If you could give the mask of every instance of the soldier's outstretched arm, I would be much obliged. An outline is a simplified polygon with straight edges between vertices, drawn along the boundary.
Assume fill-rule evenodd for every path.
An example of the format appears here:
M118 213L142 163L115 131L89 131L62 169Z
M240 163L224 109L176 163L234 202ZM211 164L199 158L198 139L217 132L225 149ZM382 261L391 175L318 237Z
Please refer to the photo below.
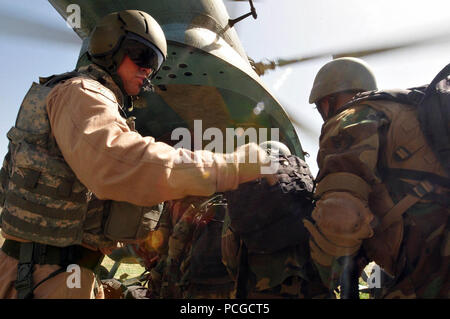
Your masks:
M386 124L383 116L368 106L362 105L357 105L340 113L326 123L322 130L318 160L320 171L317 179L318 183L315 193L317 201L316 206L312 214L312 221L308 220L303 221L310 234L311 256L318 268L324 283L331 289L336 288L344 266L342 256L354 256L360 248L363 239L371 237L373 233L371 225L374 216L368 207L368 198L373 185L379 181L377 174L377 164L380 147L379 129Z
M185 149L176 149L164 143L157 142L151 137L144 137L128 128L126 121L120 116L115 97L107 92L94 81L83 78L73 78L55 87L47 97L47 109L53 134L65 159L80 180L100 199L113 199L117 201L125 201L142 206L150 206L167 200L182 198L188 195L208 196L216 192L234 189L241 183L261 177L261 166L267 157L266 153L255 144L247 144L231 154L216 154L206 151L191 152ZM257 152L257 163L239 163L238 158L246 156L250 152Z

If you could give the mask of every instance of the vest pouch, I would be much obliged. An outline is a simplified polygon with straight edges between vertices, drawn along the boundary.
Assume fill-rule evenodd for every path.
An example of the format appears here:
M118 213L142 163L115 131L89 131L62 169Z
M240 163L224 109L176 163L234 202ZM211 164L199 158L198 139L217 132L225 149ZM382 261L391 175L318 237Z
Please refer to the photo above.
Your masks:
M9 182L9 175L10 157L10 153L9 151L5 157L2 168L0 170L0 207L3 207L4 205L7 187ZM0 215L1 217L1 212Z
M143 240L148 236L149 232L155 230L161 214L160 206L146 207L137 206L127 202L123 202L111 201L107 218L105 223L104 234L106 237L112 240L122 242L133 242L137 240Z
M192 249L190 259L190 282L200 284L222 284L232 281L228 274L227 270L222 261L221 237L224 220L227 210L227 204L223 202L214 202L205 212L205 218L200 220L193 234Z
M239 251L241 243L240 238L235 232L233 232L230 226L231 221L228 214L226 214L224 220L222 231L221 243L222 261L233 280L236 280L239 266Z

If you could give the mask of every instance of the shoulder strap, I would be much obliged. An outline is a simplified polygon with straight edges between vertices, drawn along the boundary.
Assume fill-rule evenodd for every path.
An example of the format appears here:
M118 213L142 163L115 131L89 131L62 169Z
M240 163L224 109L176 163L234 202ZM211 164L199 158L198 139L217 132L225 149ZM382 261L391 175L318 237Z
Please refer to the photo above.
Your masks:
M422 86L406 89L380 90L370 91L358 93L342 108L344 109L350 107L356 104L359 104L366 101L387 100L399 103L414 105L416 106L420 104L425 94L425 90L428 88L427 84Z
M415 204L419 202L424 196L433 192L435 188L433 184L425 180L420 182L412 189L412 193L408 194L404 197L391 208L382 219L378 227L383 232L388 228L395 222L401 219L403 214L411 207Z
M51 76L46 78L40 77L39 81L41 85L43 85L47 87L52 87L56 86L59 82L75 77L81 76L83 74L74 70L75 71L67 72L62 74L54 75Z
M440 71L430 84L425 92L424 98L418 108L418 118L423 132L429 144L442 165L448 176L450 176L450 63L444 69Z
M449 178L424 171L413 170L396 168L384 168L384 173L392 177L397 178L416 180L418 181L427 180L434 184L438 185L445 188L450 188L450 180Z
M33 259L34 243L32 242L25 243L20 243L20 253L17 267L17 277L14 286L17 292L18 299L31 299L33 296L33 277L34 263Z
M429 91L433 90L437 83L444 79L448 77L450 73L450 63L445 67L437 74L428 87L425 93L426 95Z

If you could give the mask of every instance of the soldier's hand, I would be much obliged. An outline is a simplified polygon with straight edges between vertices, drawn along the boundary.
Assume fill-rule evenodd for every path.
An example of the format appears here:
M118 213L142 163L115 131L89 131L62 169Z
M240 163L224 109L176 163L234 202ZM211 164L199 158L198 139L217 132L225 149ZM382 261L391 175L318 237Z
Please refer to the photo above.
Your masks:
M264 177L270 186L271 186L275 185L278 181L278 175L274 174L267 174L265 175L264 176Z
M265 150L254 143L249 143L240 147L232 154L235 158L235 160L238 164L239 172L239 184L248 182L260 178L266 178L268 182L272 185L276 182L275 174L278 168L277 163L272 160Z
M329 260L333 257L349 256L355 254L359 249L363 239L371 237L373 233L370 223L373 218L373 215L365 203L348 193L344 192L331 192L324 194L317 203L312 215L315 224L308 220L304 220L304 224L311 235L311 254L313 259L323 265L325 265L325 260Z

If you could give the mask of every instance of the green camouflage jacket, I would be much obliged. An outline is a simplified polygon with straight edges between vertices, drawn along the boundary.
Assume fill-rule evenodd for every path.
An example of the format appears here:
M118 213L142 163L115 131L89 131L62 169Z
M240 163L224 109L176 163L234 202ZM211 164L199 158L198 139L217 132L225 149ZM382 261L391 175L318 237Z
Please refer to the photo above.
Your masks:
M431 175L448 178L434 158L431 150L423 141L423 135L410 107L398 103L383 101L370 101L348 107L325 123L322 128L320 140L320 148L317 159L320 170L317 179L318 184L329 174L343 172L354 174L364 180L370 187L368 202L370 210L375 215L371 224L375 234L362 242L362 250L369 260L373 260L395 278L391 282L385 283L379 296L383 298L449 298L449 282L448 278L450 247L448 217L450 210L448 206L449 190L433 184L434 191L424 196L404 212L399 219L382 230L380 226L387 211L407 195L418 196L413 192L424 180L411 175L401 176L396 172L409 170L429 173ZM324 266L316 263L325 284L331 289L336 288L343 269L342 259L334 257L331 266ZM337 191L338 185L328 190L330 192ZM411 112L405 117L402 112ZM380 188L386 193L382 197Z

